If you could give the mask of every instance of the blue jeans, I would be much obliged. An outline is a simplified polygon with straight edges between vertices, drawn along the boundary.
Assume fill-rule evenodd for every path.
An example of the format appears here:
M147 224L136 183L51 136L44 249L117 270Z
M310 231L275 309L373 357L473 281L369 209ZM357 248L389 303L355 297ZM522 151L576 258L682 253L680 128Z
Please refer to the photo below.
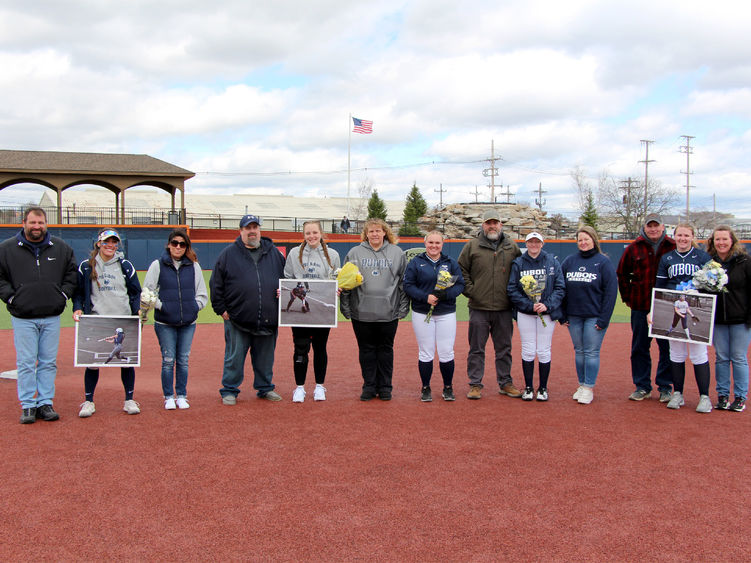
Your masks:
M595 386L600 364L600 348L607 329L599 330L595 328L597 319L593 317L583 317L569 316L569 331L575 351L575 362L577 375L580 386L591 388Z
M18 397L22 408L31 408L44 405L52 405L55 391L56 363L60 333L60 317L56 316L30 319L15 318L11 317L14 333L14 342L16 350L16 359L18 375L17 384Z
M751 341L751 328L743 324L735 324L727 325L715 324L713 338L716 356L715 366L716 384L716 389L718 396L729 396L730 382L730 366L732 362L734 383L733 394L735 399L741 398L746 399L748 394L749 376L749 370L747 357L749 345Z
M632 379L636 388L652 392L651 378L652 363L650 349L652 338L649 337L649 329L646 318L649 311L632 310L630 319L632 332L631 363ZM656 385L660 391L671 391L672 385L672 376L670 364L669 341L665 339L656 339L659 350L659 357L655 380Z
M175 397L175 391L178 397L187 397L188 364L192 341L196 327L195 324L180 327L159 323L154 323L154 329L160 345L162 358L161 378L164 398Z
M222 377L222 388L219 393L223 396L228 395L237 396L240 392L239 387L242 383L244 378L244 368L246 355L250 352L251 360L254 373L254 387L257 391L257 396L262 397L275 388L272 383L274 356L278 330L274 329L272 335L255 335L238 329L230 321L224 320L225 348L224 367Z

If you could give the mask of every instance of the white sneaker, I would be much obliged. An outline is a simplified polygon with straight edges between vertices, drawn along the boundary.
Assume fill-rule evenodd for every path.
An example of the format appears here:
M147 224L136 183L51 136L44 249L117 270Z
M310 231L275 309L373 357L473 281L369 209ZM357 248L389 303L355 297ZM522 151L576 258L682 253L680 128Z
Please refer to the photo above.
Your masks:
M165 398L165 401L164 406L165 410L172 410L176 409L176 402L174 397L167 397L169 398Z
M586 387L580 387L581 390L578 399L577 398L579 404L590 404L593 399L593 389Z
M293 397L292 402L299 403L305 402L304 401L306 395L306 392L303 386L297 386L293 394Z
M667 404L667 408L674 409L678 409L686 403L681 392L673 391L672 396L670 400Z
M579 386L571 398L577 402L581 395L581 392L583 388L582 386Z
M176 406L180 409L189 409L190 405L186 397L178 397L176 400Z
M525 401L532 401L534 397L534 392L533 388L530 387L526 387L523 392L521 398Z
M132 399L124 401L123 411L130 415L140 414L140 405Z
M95 406L94 402L89 401L85 401L85 402L81 404L81 408L79 412L79 417L86 418L92 416L95 412Z
M703 413L708 413L712 411L712 405L710 399L708 395L701 395L699 402L696 408L696 412Z
M314 391L314 400L317 401L325 401L326 399L326 389L323 385L319 384L317 384Z

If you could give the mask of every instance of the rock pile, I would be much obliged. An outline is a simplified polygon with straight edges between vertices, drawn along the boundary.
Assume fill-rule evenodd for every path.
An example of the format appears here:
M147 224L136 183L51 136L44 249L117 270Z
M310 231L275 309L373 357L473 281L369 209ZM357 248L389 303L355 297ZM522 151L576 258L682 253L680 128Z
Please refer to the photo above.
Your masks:
M446 238L468 238L474 236L480 228L483 213L489 209L496 209L500 214L504 224L504 232L515 238L522 238L532 231L537 231L546 236L552 236L556 233L550 229L551 222L544 211L522 204L492 203L477 203L467 204L462 203L446 205L443 209L431 211L419 220L419 227L424 232L436 229L444 232Z

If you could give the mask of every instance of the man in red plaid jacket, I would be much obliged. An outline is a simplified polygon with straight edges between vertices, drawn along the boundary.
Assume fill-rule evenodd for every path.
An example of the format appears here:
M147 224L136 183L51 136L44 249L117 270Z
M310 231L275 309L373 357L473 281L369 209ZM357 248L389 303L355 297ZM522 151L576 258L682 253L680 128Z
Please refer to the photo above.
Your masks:
M665 235L665 227L659 214L648 214L638 237L626 247L617 269L618 282L622 301L631 308L632 347L631 357L632 378L636 388L628 399L639 401L650 397L652 392L651 375L652 363L650 353L651 338L648 333L647 316L650 310L652 290L655 286L657 269L661 256L675 249L675 243L673 239ZM657 339L659 350L659 359L655 381L660 393L660 402L669 402L672 390L672 379L669 356L669 342L664 339Z

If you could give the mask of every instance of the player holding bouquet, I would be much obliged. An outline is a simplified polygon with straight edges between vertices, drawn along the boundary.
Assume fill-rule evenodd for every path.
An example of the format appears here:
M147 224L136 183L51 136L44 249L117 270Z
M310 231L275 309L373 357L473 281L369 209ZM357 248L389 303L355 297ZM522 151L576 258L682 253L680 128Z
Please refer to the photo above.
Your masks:
M711 259L707 253L697 247L694 238L694 227L687 223L681 223L675 229L673 237L677 248L661 256L656 277L656 287L680 291L685 287L692 287L691 283L696 273ZM713 409L709 397L710 371L707 350L707 345L701 343L670 340L670 361L673 384L673 392L666 406L671 409L678 409L685 404L684 391L686 360L690 356L699 393L699 402L695 410L700 413L709 413ZM667 335L671 334L680 322L687 339L690 339L690 331L687 318L691 317L696 325L697 318L691 310L685 294L681 294L674 304L674 319Z
M440 372L443 380L442 398L446 401L454 401L453 380L455 363L454 358L454 347L456 332L456 299L464 289L465 285L461 269L456 261L442 252L444 241L443 234L437 231L431 231L424 239L426 251L413 257L406 267L403 281L404 291L411 300L413 328L419 348L418 369L422 385L421 399L424 403L432 401L430 384L432 376L436 349L438 354Z
M517 324L520 334L522 350L522 369L525 381L525 388L521 398L526 401L532 401L535 397L533 382L535 356L538 360L539 384L536 396L537 401L548 401L548 382L551 366L551 351L555 322L562 317L561 305L565 292L565 283L559 262L554 256L543 250L544 240L542 235L533 231L526 236L527 252L516 258L512 263L507 292L517 312Z

